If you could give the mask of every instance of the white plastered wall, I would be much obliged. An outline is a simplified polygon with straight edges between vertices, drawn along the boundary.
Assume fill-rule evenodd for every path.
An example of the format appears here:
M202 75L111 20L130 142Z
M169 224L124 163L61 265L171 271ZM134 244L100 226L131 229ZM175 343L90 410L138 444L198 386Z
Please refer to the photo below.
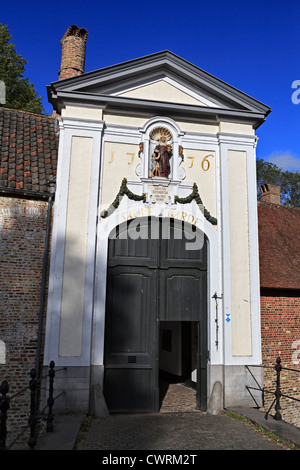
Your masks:
M224 134L219 134L220 146L220 158L222 243L223 285L224 345L225 364L231 365L246 364L261 364L260 323L258 245L256 179L255 160L256 137L252 136Z
M91 137L85 137L73 136L71 144L71 157L69 177L69 187L67 203L67 213L65 243L62 297L61 304L60 329L59 356L63 356L80 357L82 353L82 336L84 305L87 242L91 168L92 149L93 141Z
M249 245L248 197L247 182L247 171L246 152L234 151L230 150L228 154L229 190L230 236L231 272L231 303L232 337L232 352L233 356L252 356L252 351L251 311L250 284Z
M156 101L160 101L200 105L201 106L207 106L207 100L203 99L203 98L191 93L187 93L186 90L180 89L178 84L174 85L171 81L164 80L160 80L150 84L143 86L122 93L118 96L126 97L142 99L155 99Z
M71 107L68 114L64 109L64 116L60 120L60 139L57 176L57 186L55 201L49 282L44 362L48 364L53 359L56 365L73 366L90 366L91 331L93 310L94 267L96 244L96 223L97 219L100 165L100 157L103 121L91 119L95 116L95 110L87 108L85 111L90 119L86 119L74 117L79 112L78 108Z

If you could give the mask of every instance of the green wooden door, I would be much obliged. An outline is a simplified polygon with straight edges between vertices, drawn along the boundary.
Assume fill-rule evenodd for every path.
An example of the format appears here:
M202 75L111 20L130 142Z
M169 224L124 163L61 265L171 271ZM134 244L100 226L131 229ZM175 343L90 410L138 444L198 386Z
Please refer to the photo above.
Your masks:
M158 328L160 320L177 321L199 321L202 317L201 332L202 343L200 349L206 349L206 279L207 265L206 242L201 250L186 250L186 241L182 235L182 225L172 220L167 239L162 237L162 219L140 219L140 232L137 232L136 225L129 222L121 225L109 243L105 337L105 360L104 395L110 412L144 412L159 411L158 366ZM202 389L206 387L202 380Z

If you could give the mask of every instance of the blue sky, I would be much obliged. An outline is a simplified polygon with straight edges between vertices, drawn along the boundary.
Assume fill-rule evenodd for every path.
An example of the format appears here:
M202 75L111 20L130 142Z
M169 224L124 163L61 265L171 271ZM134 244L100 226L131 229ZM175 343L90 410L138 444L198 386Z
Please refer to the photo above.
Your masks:
M299 54L300 32L300 1L254 0L250 2L210 0L161 1L153 0L149 2L88 0L79 2L66 0L46 2L17 0L2 2L0 23L7 24L17 51L28 61L25 75L34 85L43 100L44 107L50 115L52 110L47 100L46 86L58 79L61 51L60 39L71 24L86 28L89 34L86 56L86 72L165 50L169 50L195 65L271 107L272 111L265 122L257 131L258 138L257 157L273 162L285 169L300 170L300 104L293 103L293 92L296 103L300 97L300 61Z

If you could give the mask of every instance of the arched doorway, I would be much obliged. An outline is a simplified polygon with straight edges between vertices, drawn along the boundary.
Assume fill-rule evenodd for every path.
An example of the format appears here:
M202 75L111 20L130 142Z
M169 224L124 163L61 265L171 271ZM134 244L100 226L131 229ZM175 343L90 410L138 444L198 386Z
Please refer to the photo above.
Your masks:
M109 239L107 279L104 366L104 395L110 412L146 412L159 411L159 343L162 327L168 323L184 325L186 330L197 329L196 368L197 380L197 407L206 410L207 368L207 239L196 227L188 226L179 220L151 217L131 220L119 225ZM181 347L187 341L185 335Z

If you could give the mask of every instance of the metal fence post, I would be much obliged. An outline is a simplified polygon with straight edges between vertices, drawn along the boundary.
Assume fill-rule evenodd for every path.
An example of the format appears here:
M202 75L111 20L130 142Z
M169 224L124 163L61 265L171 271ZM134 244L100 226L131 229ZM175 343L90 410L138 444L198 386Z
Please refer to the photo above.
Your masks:
M55 365L54 361L50 361L50 369L48 373L49 379L49 396L47 401L48 409L49 409L47 417L47 424L46 428L47 432L49 432L53 431L53 422L54 416L52 412L52 410L54 403L53 392L54 386L53 388L54 383L55 371L54 369Z
M10 405L10 400L8 396L7 398L7 394L9 390L9 386L8 382L5 380L1 382L0 388L0 392L2 396L0 399L0 450L5 450L6 446L7 428L6 424L7 418L7 410L9 409Z
M281 394L280 385L280 373L282 369L280 356L278 357L276 361L276 365L275 368L277 376L276 381L276 389L275 393L276 401L275 408L276 414L275 412L274 419L277 420L282 420L282 418L281 414L279 410L281 410L280 401Z
M35 447L36 443L36 400L37 386L36 373L36 369L31 369L30 376L31 378L29 382L29 387L31 391L30 408L30 416L28 420L29 421L30 431L30 435L28 443L28 445L31 449Z

